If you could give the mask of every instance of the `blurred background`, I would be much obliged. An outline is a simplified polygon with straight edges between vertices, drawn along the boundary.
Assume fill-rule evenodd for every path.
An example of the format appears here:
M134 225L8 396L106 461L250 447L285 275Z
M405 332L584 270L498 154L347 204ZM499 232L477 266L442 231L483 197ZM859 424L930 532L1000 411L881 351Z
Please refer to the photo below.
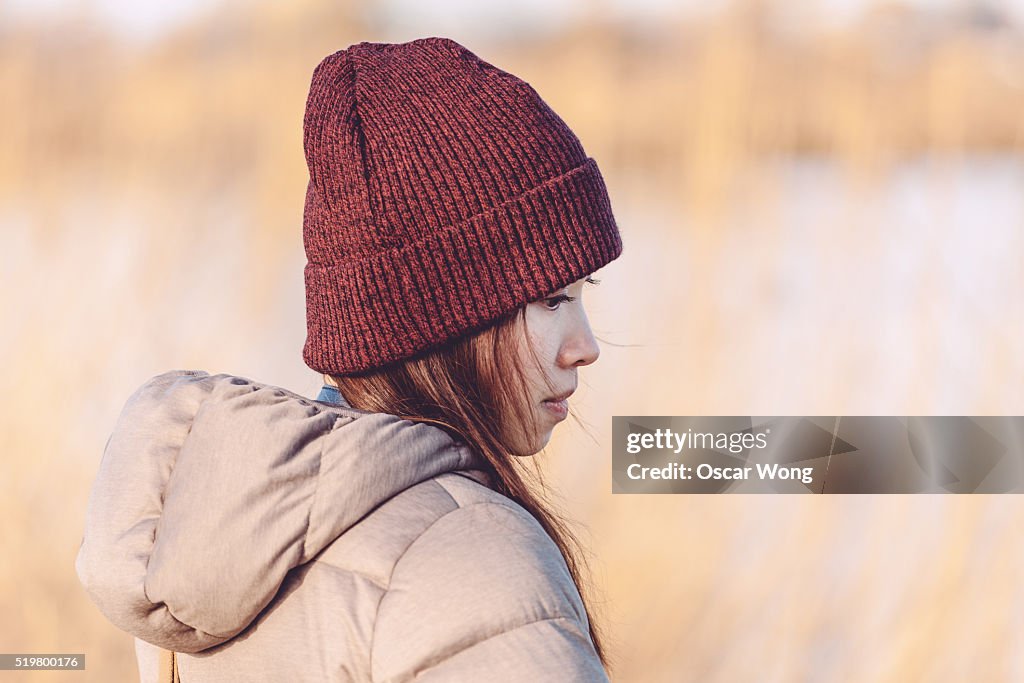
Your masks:
M593 553L594 598L611 648L613 681L998 681L1024 679L1024 548L1016 544L1024 509L1018 496L612 496L611 415L895 415L1024 414L1024 2L812 0L524 0L173 2L10 0L0 5L0 342L0 652L86 652L86 672L0 673L0 681L136 681L132 639L108 624L79 587L74 569L88 493L110 430L128 394L152 375L175 367L227 372L315 396L322 381L300 360L304 333L301 219L306 180L300 129L310 74L321 58L360 40L398 42L442 34L529 82L577 133L604 173L625 243L624 257L604 269L586 304L604 346L601 361L584 371L576 409L583 424L566 423L539 461Z

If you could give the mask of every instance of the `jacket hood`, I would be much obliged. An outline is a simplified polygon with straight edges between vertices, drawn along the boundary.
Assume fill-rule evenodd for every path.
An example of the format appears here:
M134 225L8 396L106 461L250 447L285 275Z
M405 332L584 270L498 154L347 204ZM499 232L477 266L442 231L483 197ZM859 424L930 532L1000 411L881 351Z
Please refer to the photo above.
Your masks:
M88 506L84 536L76 562L78 576L96 605L117 627L158 646L181 652L197 652L225 642L246 628L271 601L289 570L308 562L375 507L406 488L448 471L464 470L486 484L482 458L439 428L387 415L313 401L278 387L262 385L243 378L195 371L172 371L150 379L129 398L107 443Z

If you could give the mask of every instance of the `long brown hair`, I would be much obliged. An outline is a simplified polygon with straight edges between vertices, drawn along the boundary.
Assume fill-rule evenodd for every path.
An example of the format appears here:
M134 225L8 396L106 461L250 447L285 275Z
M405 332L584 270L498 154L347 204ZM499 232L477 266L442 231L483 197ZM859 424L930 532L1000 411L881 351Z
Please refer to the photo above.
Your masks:
M585 595L587 564L582 545L566 521L552 507L539 469L530 470L521 463L525 459L512 454L507 445L507 432L530 424L532 416L523 398L527 395L524 371L519 360L518 344L525 343L525 308L521 307L493 325L475 334L463 337L419 356L360 375L332 377L340 392L352 407L362 410L390 413L410 420L437 424L460 438L484 457L497 490L520 505L536 519L559 549L583 600L590 627L590 635L599 658L607 666L606 656L592 610Z

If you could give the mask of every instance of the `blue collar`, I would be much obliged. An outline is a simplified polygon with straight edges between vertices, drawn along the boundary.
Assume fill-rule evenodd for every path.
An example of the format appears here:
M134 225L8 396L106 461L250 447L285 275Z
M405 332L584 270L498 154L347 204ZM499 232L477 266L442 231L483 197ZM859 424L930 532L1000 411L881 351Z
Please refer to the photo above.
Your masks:
M335 404L347 405L347 403L340 394L337 388L328 384L324 384L316 400L320 402Z

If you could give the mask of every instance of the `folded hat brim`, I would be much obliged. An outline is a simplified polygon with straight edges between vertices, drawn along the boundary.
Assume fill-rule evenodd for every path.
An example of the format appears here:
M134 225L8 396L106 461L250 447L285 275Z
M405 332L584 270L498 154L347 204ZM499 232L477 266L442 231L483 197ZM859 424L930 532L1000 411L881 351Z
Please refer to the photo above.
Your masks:
M348 260L341 252L334 263L307 263L304 273L307 293L307 338L302 355L306 364L318 372L335 375L355 374L400 361L485 327L509 313L599 269L622 254L622 245L603 179L595 161L588 157L583 164L464 222L439 228L424 239Z

